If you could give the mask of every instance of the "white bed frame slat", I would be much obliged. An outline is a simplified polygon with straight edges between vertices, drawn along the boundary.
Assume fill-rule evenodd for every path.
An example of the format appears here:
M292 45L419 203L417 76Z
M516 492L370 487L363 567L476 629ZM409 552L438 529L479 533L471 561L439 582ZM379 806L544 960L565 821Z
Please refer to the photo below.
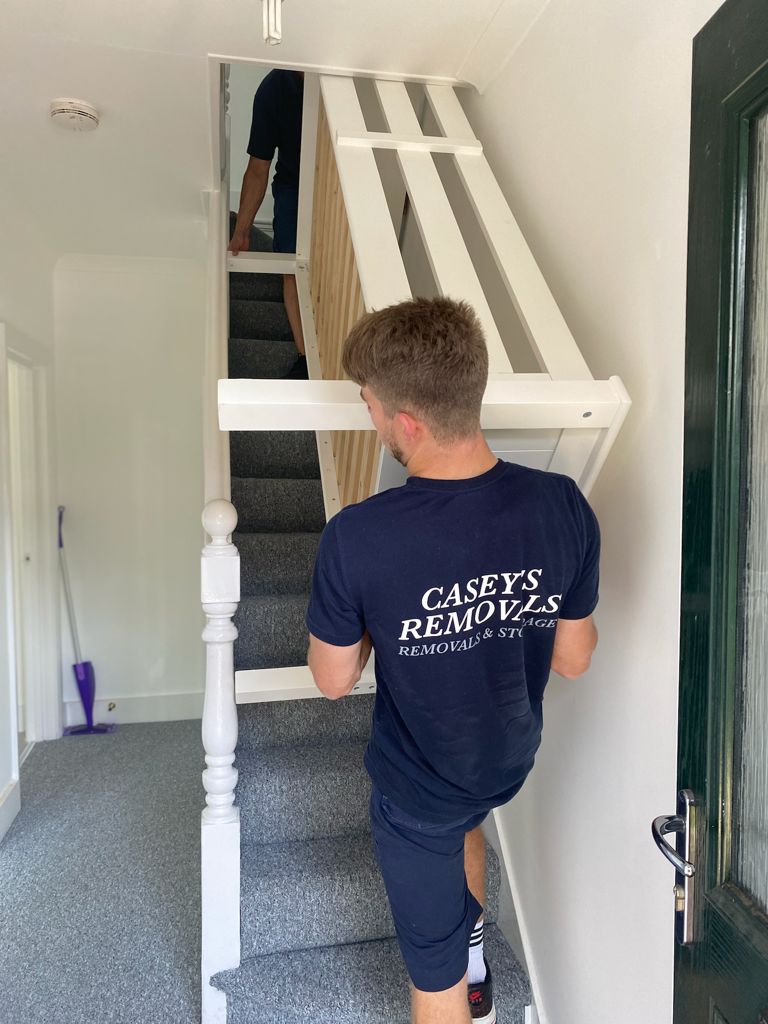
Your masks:
M592 375L541 273L485 157L456 154L454 159L469 198L530 343L542 367L555 379L590 379ZM425 93L442 132L447 136L467 137L474 134L453 87L427 85Z
M371 148L339 146L335 138L339 124L352 131L366 131L365 121L352 79L321 75L321 91L333 143L339 176L366 310L379 309L411 297L411 293L378 168Z

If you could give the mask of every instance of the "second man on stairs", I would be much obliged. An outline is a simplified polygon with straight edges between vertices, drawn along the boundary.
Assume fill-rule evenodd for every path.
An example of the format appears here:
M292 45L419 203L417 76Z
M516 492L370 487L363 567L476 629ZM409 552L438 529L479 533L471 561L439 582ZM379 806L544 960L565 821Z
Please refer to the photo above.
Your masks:
M295 253L296 245L303 92L303 72L272 70L259 86L254 97L250 137L247 150L250 158L243 178L239 209L229 248L234 255L249 249L251 227L266 193L271 165L277 150L278 159L272 184L274 204L273 235L273 252ZM297 361L287 377L305 379L308 375L295 275L283 275L284 301L298 355Z

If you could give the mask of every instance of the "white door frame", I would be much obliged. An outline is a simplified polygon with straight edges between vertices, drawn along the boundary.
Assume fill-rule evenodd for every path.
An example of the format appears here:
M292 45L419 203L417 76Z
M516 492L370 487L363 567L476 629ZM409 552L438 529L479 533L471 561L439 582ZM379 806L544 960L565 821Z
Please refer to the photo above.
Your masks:
M19 765L23 762L30 741L26 739L25 720L34 714L34 684L28 701L26 688L38 675L39 650L29 630L30 620L36 619L35 609L37 584L36 518L37 514L35 429L34 418L34 379L32 366L17 359L8 358L6 362L9 414L11 529L12 545L13 621L15 629L15 671L18 698L16 706Z
M19 766L17 732L15 637L13 611L14 606L12 534L11 526L9 411L8 392L7 355L4 324L0 323L0 659L0 772L0 840L4 836L20 808Z
M34 652L32 663L24 681L25 695L25 732L28 742L56 739L62 736L63 720L61 670L56 513L53 499L49 409L50 391L50 371L47 365L36 365L22 354L12 349L0 329L0 388L2 392L0 436L0 461L4 467L9 466L10 450L8 395L8 360L12 359L30 368L33 376L33 416L35 471L33 487L35 507L33 541L34 590L33 595L34 613L23 624L27 649ZM7 508L1 516L0 545L12 545L12 515L9 472L6 468L6 479L0 483L0 489L8 495ZM7 646L15 670L15 646L12 641ZM13 600L11 600L9 628L13 628Z

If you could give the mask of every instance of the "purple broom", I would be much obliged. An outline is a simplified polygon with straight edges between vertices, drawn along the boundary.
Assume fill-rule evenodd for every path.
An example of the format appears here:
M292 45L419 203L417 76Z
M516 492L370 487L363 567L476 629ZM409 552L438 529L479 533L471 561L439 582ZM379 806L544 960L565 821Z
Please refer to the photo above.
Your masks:
M75 653L76 661L73 668L80 697L86 718L86 724L81 726L71 726L64 729L64 736L75 735L98 734L115 732L116 724L106 724L93 725L93 710L95 695L95 676L92 662L82 660L63 540L63 518L65 506L58 506L58 550L73 648Z

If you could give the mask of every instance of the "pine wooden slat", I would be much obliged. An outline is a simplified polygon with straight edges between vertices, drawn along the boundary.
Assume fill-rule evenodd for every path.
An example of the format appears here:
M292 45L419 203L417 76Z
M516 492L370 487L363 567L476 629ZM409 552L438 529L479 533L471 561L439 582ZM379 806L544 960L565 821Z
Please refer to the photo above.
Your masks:
M343 343L351 328L365 311L360 279L325 110L321 101L318 119L310 269L310 289L323 379L329 380L346 379L341 364ZM330 436L342 507L369 496L373 490L380 446L375 432L333 431Z

